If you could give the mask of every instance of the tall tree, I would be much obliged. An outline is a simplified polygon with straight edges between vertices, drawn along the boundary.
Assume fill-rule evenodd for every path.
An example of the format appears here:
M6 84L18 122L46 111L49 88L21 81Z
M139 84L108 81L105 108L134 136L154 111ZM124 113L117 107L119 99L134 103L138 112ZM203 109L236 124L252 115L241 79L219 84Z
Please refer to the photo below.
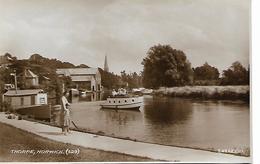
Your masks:
M203 66L197 67L194 69L194 80L217 80L219 77L219 72L217 68L211 66L206 62Z
M230 67L226 70L223 71L222 85L248 85L249 83L249 70L246 70L246 68L242 66L243 65L239 62L237 61L233 63L231 67Z
M191 66L185 55L183 51L178 50L174 49L169 45L159 45L161 44L151 47L147 53L147 57L143 59L142 65L143 64L144 65L143 76L143 83L145 87L154 88L162 86L168 86L166 87L175 86L179 86L183 85L190 84L193 78L193 72L191 68Z

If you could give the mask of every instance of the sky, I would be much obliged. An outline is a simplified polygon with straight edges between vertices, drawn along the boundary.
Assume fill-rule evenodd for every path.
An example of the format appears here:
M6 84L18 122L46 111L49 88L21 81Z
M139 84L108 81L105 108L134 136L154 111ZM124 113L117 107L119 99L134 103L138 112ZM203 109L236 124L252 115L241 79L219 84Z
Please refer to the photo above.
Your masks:
M233 62L240 61L246 68L249 64L250 46L250 0L54 0L0 0L0 55L4 55L7 52L21 59L26 59L36 53L49 58L55 58L75 64L85 64L91 67L104 67L104 63L105 55L107 55L110 72L120 73L123 69L127 72L139 72L143 70L142 61L145 58L150 47L160 44L170 44L174 49L183 50L193 67L201 66L206 62L222 71L230 67Z

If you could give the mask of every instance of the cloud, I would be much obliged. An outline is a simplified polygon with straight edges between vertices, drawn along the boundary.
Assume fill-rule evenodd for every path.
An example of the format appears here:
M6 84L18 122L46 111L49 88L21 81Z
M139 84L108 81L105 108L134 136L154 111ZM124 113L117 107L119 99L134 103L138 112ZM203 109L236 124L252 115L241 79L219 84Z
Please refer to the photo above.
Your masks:
M1 19L0 26L0 53L9 52L21 58L27 58L33 53L38 53L47 57L56 58L76 64L84 63L93 67L103 67L104 57L107 53L110 69L117 73L123 70L132 71L141 71L142 67L141 63L149 48L158 43L165 44L169 44L174 48L183 50L194 67L202 64L206 61L222 70L228 67L236 60L240 61L247 67L249 60L249 16L250 2L242 0L168 0L161 1L153 0L133 0L129 1L107 0L101 0L97 1L85 0L66 1L60 0L53 1L49 0L42 1L24 0L16 0L6 1L0 0Z

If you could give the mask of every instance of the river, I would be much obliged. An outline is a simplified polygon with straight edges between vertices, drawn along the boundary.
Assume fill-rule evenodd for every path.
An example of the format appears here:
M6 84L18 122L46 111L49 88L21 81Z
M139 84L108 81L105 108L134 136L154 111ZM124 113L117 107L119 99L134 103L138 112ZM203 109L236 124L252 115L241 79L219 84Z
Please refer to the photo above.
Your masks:
M240 101L203 101L179 98L159 97L148 96L144 96L144 102L139 111L131 111L100 109L100 106L92 105L85 106L80 103L77 103L72 110L72 118L77 125L78 126L92 132L101 132L107 135L121 137L127 137L141 141L169 145L198 148L204 149L217 150L221 149L223 151L231 149L241 153L250 147L250 113L249 106L247 103ZM92 99L86 99L73 98L72 102L95 100L93 95Z

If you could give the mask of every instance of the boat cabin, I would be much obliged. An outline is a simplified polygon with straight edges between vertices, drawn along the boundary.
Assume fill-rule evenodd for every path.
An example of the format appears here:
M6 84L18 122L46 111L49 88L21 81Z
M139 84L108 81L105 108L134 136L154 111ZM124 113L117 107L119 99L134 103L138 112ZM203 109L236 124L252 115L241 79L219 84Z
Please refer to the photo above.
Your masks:
M2 101L9 103L12 107L13 109L17 109L22 108L36 106L43 105L47 105L47 93L44 93L44 91L40 89L32 89L28 90L9 90L5 93L3 95Z

